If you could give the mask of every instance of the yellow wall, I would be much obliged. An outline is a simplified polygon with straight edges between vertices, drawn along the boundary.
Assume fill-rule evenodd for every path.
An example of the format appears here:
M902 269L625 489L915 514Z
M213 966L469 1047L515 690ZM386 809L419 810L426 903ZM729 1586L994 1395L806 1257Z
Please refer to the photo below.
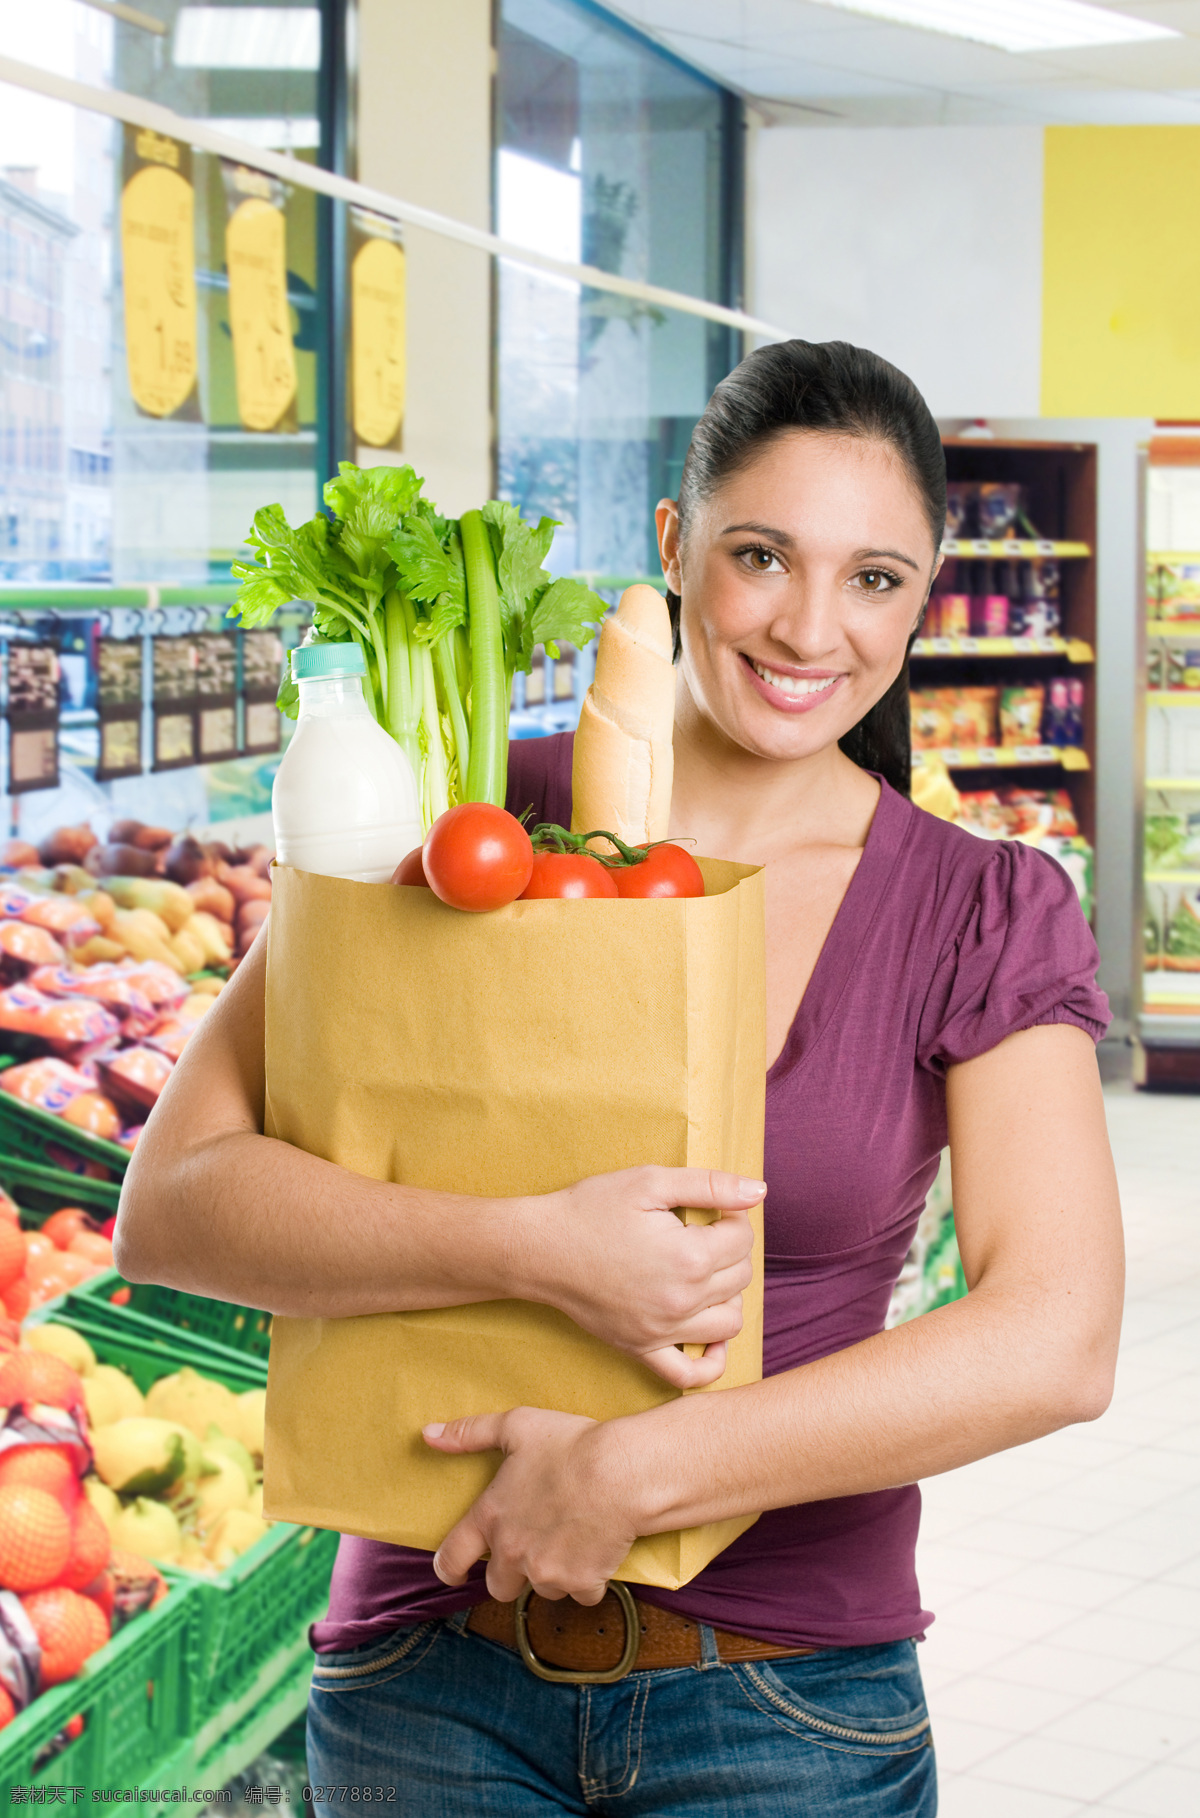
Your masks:
M1200 418L1200 127L1065 127L1045 130L1042 413L1053 416Z

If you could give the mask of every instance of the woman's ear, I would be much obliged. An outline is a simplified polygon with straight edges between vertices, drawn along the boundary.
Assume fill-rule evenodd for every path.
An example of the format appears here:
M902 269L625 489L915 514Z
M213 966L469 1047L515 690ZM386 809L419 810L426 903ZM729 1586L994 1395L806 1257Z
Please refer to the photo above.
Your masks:
M664 577L671 592L678 595L681 591L680 542L680 528L677 502L664 498L659 501L655 513L661 564Z

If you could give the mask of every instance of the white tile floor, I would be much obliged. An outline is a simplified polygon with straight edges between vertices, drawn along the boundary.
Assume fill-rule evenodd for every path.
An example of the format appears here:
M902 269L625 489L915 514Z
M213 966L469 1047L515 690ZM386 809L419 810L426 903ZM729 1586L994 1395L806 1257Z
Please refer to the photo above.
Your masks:
M918 1564L925 1603L939 1615L921 1652L940 1766L942 1818L1065 1818L1105 1812L1150 1818L1200 1818L1200 1098L1138 1094L1115 1088L1108 1095L1109 1121L1126 1218L1129 1277L1121 1361L1113 1407L1100 1419L924 1484L925 1508Z

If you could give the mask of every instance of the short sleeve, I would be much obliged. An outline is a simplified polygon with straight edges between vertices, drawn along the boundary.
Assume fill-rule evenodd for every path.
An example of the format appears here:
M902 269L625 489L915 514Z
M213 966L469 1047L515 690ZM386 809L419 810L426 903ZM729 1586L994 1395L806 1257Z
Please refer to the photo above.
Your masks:
M923 1010L918 1041L918 1063L936 1072L989 1051L1012 1033L1043 1024L1068 1023L1080 1027L1098 1043L1111 1021L1108 1000L1095 982L1099 953L1070 878L1051 856L1017 842L996 842L983 869L957 932L940 957Z

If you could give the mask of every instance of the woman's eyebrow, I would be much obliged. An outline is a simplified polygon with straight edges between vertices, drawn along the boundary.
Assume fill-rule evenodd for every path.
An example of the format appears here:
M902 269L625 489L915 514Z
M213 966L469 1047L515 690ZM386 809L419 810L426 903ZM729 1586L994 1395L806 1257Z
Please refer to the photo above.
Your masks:
M788 547L794 546L794 540L787 532L765 524L756 522L746 522L728 526L720 533L722 536L737 533L749 533L761 535Z
M916 572L921 573L920 564L912 558L897 550L891 549L869 549L857 551L854 560L865 560L886 558L898 560L911 568Z

